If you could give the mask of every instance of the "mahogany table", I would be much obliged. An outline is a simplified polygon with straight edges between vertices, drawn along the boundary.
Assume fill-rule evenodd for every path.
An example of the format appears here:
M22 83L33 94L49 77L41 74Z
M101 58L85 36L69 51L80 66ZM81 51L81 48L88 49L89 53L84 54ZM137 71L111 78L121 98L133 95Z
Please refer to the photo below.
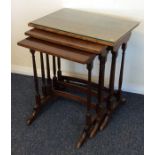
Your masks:
M77 149L89 138L94 137L98 131L103 130L106 126L112 113L120 103L126 102L122 95L122 87L125 53L126 47L132 31L139 23L137 22L118 17L101 14L93 13L70 9L62 9L58 11L38 19L29 23L28 25L34 28L24 33L29 37L17 43L19 45L28 48L32 54L32 58L34 74L34 79L36 94L36 104L32 114L28 120L28 124L31 124L37 116L42 107L49 99L60 96L78 101L87 106L86 119L85 126L79 139L76 145ZM63 75L61 69L61 58L62 58L83 64L86 64L88 71L88 80ZM112 56L109 85L109 89L104 87L104 76L107 54L111 51ZM40 56L42 79L42 92L43 96L40 96L37 75L37 69L35 59L35 51L40 51ZM118 89L114 91L116 62L118 51L121 46L122 50L122 57L118 85ZM91 73L93 65L93 60L97 55L100 63L99 68L99 77L97 85L91 81ZM75 89L87 94L87 98L83 98L64 91L66 87L71 89ZM50 68L49 55L53 55L53 78L51 81ZM47 80L45 77L45 71L43 54L45 53L46 57L46 62ZM97 97L97 104L91 102L91 96ZM90 111L95 109L95 114ZM57 67L56 64L56 56L57 58Z

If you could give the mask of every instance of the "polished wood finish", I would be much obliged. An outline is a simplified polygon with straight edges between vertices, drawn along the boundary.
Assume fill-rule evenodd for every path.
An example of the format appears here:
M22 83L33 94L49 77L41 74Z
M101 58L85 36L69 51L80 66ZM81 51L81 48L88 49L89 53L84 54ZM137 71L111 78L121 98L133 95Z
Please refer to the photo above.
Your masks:
M18 45L35 50L42 51L45 53L50 54L54 56L56 56L69 60L84 64L86 64L90 62L94 59L95 55L93 54L88 53L78 50L72 48L66 47L59 45L55 45L57 44L50 43L36 39L32 38L27 38L23 40L19 42L18 41Z
M62 97L76 101L86 106L87 110L85 116L85 120L84 128L76 145L78 149L90 138L94 137L98 132L103 130L107 125L115 109L122 103L126 101L122 94L122 87L126 45L131 35L131 31L140 23L117 17L93 13L70 9L63 9L61 10L29 23L29 25L35 27L24 34L30 36L18 43L18 45L29 48L32 55L35 89L35 94L36 101L34 109L31 116L26 123L31 124L35 119L45 103L50 100L55 98ZM87 65L88 73L88 80L81 79L76 77L64 76L61 69L61 58ZM109 88L104 88L104 77L106 58L109 51L111 51L112 57L111 68L110 73ZM37 74L37 69L35 59L35 50L40 52L41 71L42 79L42 88L43 96L40 95ZM122 47L122 56L118 86L118 90L114 90L116 64L118 52L120 47ZM99 58L99 79L97 84L92 82L91 77L93 60L97 55ZM50 76L50 54L53 58L53 80ZM88 97L82 97L71 93L73 89L86 94ZM43 55L45 52L46 60L47 82L45 82L44 60ZM97 104L91 101L92 96L97 97ZM56 57L57 59L57 66L56 63Z
M107 108L106 110L105 100L103 100L103 97L102 90L104 87L104 80L105 66L107 55L107 54L103 55L99 55L99 59L100 65L99 70L99 74L98 89L98 98L97 98L98 100L96 110L96 121L94 127L93 127L89 137L92 138L94 137L99 129L101 124L104 119L106 112Z
M75 95L72 94L67 92L58 90L54 90L54 95L61 97L67 98L68 99L73 100L77 102L81 103L86 106L87 106L87 99L86 98ZM96 109L96 107L95 103L90 103L89 108L92 109Z
M47 81L48 87L46 87L50 90L47 92L50 92L52 88L52 83L50 73L50 67L49 56L46 52L46 66L47 70L46 68L47 74Z
M100 54L106 47L100 44L98 44L87 41L79 39L76 39L72 37L67 37L69 36L62 35L55 33L50 32L38 29L32 29L28 31L25 34L34 38L39 39L50 42L57 44L66 46L71 47L77 49L78 49L89 52L96 54Z
M58 69L57 73L58 77L58 80L60 80L62 75L61 68L61 61L59 56L57 59Z
M122 95L122 89L123 75L124 68L125 54L127 44L125 43L123 44L122 45L122 58L121 63L120 74L119 78L118 91L118 99L120 99Z
M88 88L87 97L87 106L86 119L85 126L76 145L77 148L80 148L89 136L89 131L92 125L92 121L91 120L92 116L90 112L91 108L91 75L92 71L93 63L89 63L91 64L87 64L88 74L88 79L87 90Z
M87 93L88 91L85 85L81 85L74 83L67 82L61 81L57 81L55 82L59 85L63 85L62 86L66 87L71 90L74 89L79 92L83 93ZM97 97L97 91L94 90L93 89L91 93L93 97L94 96Z
M39 88L38 79L37 70L35 58L35 51L30 49L30 51L32 55L32 60L33 68L34 76L34 80L35 88L36 96L40 96L39 92Z
M99 56L100 65L99 68L99 76L100 74L98 82L99 83L98 88L98 105L97 103L98 107L96 110L98 111L98 109L101 105L102 104L102 100L103 96L102 98L103 93L102 95L102 90L104 87L104 78L105 74L104 76L105 72L105 66L107 55L104 56L100 55Z
M91 115L89 113L90 109L91 97L91 78L93 77L91 77L93 65L92 61L90 64L87 64L88 74L88 83L87 87L88 91L87 96L87 115Z
M56 81L59 83L63 85L66 85L66 87L73 87L71 88L75 87L72 85L76 85L76 88L74 89L79 89L80 92L87 92L87 87L86 87L88 82L87 80L81 79L75 77L67 76L62 75L62 78L65 82L66 80L66 84L64 81L63 83L59 81ZM97 97L98 95L98 91L97 93L98 87L98 83L92 82L91 83L93 89L92 91L92 95ZM103 87L102 86L102 95L105 95L102 97L106 98L108 97L107 93L104 92L103 94L103 91L105 91L109 92L109 88Z
M60 34L77 38L84 40L87 40L92 42L99 43L105 45L113 46L117 41L129 32L130 32L136 27L139 25L139 22L130 20L128 19L122 18L115 16L89 12L78 10L65 8L57 11L48 15L33 21L29 23L29 26L47 31L54 32Z
M55 56L53 56L53 81L55 82L57 78L56 77L56 63Z
M47 73L47 78L49 82L51 80L50 73L50 67L49 60L49 56L50 55L46 54L46 61Z
M75 77L68 76L64 75L62 75L62 78L67 81L73 81L81 83L88 84L88 81L87 80Z
M34 121L37 116L38 112L40 111L41 101L39 91L39 86L37 74L37 70L35 58L35 51L31 49L30 50L30 51L32 55L32 59L33 69L34 77L35 91L35 95L36 93L35 98L35 105L31 116L28 118L27 123L29 125Z
M46 84L45 80L45 76L44 63L43 53L40 52L40 56L41 68L42 82L42 91L44 96L47 95Z
M110 97L112 97L114 93L114 89L115 77L116 63L117 53L118 55L117 51L112 51L114 50L111 51L112 55L112 60L111 65L110 78L109 84L110 92Z
M110 48L111 50L112 48L114 52L119 50L119 48L123 45L121 44L126 44L130 38L131 34L131 32L128 33L121 38L111 47Z

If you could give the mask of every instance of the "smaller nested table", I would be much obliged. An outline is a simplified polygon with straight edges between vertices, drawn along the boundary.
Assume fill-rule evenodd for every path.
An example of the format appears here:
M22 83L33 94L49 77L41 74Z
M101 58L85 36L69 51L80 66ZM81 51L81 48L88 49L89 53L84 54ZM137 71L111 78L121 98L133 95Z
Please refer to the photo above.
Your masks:
M91 84L91 73L93 65L93 61L96 55L96 54L87 52L73 48L60 45L30 37L27 38L19 42L18 45L28 48L29 48L32 55L33 68L34 72L34 79L36 94L35 99L36 97L36 103L33 111L31 116L26 123L31 124L37 116L42 107L49 99L54 98L59 96L71 99L79 102L85 105L86 105L87 109L86 116L86 123L82 134L78 142L77 147L79 148L85 140L88 135L88 132L90 132L90 129L95 121L96 117L92 116L90 112L91 109L95 110L97 108L96 104L92 103L91 100L91 96L93 95L97 96L97 92L94 91L92 95ZM88 71L88 81L82 80L82 79L78 82L85 84L84 87L71 83L65 82L62 77L61 67L60 62L60 58L62 58L76 62L85 65ZM42 92L43 96L41 97L39 90L39 87L37 75L37 69L35 59L35 51L39 51L40 53L41 70L42 76ZM73 89L78 89L78 90L86 93L88 98L84 98L64 91L64 87L69 87ZM49 55L53 55L53 81L51 78L50 70ZM45 75L44 60L43 56L44 52L46 56L47 76L47 82L45 82ZM102 46L102 48L100 48L101 57L105 59L106 53L106 47ZM55 57L59 57L57 58L58 64L58 70L56 71L56 62ZM78 45L81 47L85 48L87 47L83 45L87 42L85 42ZM96 45L94 44L89 43L91 48L93 49ZM74 78L70 77L71 78L66 81L76 81ZM95 48L95 49L99 54L99 51ZM102 89L99 89L99 91L102 91ZM56 77L56 72L57 72L58 77L57 75ZM101 92L100 93L101 96Z
M35 119L45 103L49 100L59 96L74 100L86 105L86 119L84 128L76 145L78 149L87 139L95 136L97 132L103 130L106 126L113 111L122 103L126 101L122 94L122 88L125 53L128 41L131 35L131 31L140 23L128 20L122 18L118 18L106 15L92 13L70 9L63 9L31 22L28 25L34 28L24 33L29 37L17 43L19 45L28 48L32 55L32 59L34 75L34 79L36 94L36 103L31 116L26 123L31 124ZM88 71L88 80L81 79L76 77L64 76L61 70L61 58L65 59L85 65ZM114 90L116 62L118 51L121 46L122 50L122 56L118 86L118 90ZM109 81L109 88L104 88L105 67L107 55L111 50L112 57ZM99 68L98 83L93 83L91 80L91 74L93 66L93 61L95 57L99 57ZM41 85L42 89L42 94L39 90L39 84L37 74L37 70L35 58L35 51L40 51L40 58L42 81ZM80 92L88 94L86 98L69 93L66 89L75 89ZM51 77L50 61L49 56L53 56L53 77ZM95 96L97 99L97 103L93 103L91 100L91 96ZM44 54L46 58L46 69L44 62Z

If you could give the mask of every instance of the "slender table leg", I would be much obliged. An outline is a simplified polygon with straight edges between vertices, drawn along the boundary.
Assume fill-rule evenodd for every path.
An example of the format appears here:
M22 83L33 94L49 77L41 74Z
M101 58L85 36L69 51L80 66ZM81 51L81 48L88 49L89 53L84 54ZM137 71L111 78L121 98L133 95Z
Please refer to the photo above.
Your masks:
M55 56L53 56L53 79L55 82L56 78L56 63Z
M56 83L57 79L56 74L56 59L54 55L53 57L53 87L56 88Z
M47 74L47 80L48 88L47 86L48 90L49 95L50 94L52 86L50 85L52 84L50 74L50 67L49 60L49 56L50 55L46 54L46 60Z
M99 79L98 84L99 82L98 87L98 101L96 110L97 116L95 125L92 130L89 137L91 138L95 136L97 132L98 131L101 124L104 119L106 112L106 105L101 103L103 102L103 94L102 90L104 87L104 78L105 70L106 54L105 56L99 55L100 66L99 69Z
M63 81L61 67L61 61L60 57L57 57L57 63L58 67L57 76L59 78L56 78L60 81ZM64 86L57 83L56 84L56 89L61 90L65 90L65 87Z
M114 90L115 78L116 62L118 51L113 51L112 49L112 61L111 66L110 79L109 86L110 90L109 95L109 105L108 105L111 110L111 108L114 109L112 107L116 105L114 104L116 99L114 94L115 94Z
M112 61L111 66L110 79L109 85L110 91L110 98L113 97L114 93L114 89L115 75L116 65L117 51L112 51Z
M91 63L87 65L88 73L88 84L87 89L88 87L87 100L87 108L86 117L86 121L84 129L76 146L78 148L82 147L81 146L86 140L89 135L89 131L91 127L91 115L90 111L91 101L91 76L92 68L93 64Z
M57 74L58 76L58 80L59 80L63 79L61 78L62 74L61 69L61 60L58 56L57 58L58 68Z
M122 57L121 66L119 79L119 83L118 90L117 94L115 94L114 89L115 73L116 64L117 52L118 51L112 51L112 63L111 67L110 82L109 86L110 90L109 102L108 111L108 112L105 118L105 121L102 123L100 127L100 130L104 130L102 129L106 126L112 112L119 104L124 102L127 100L124 98L122 98L122 92L121 88L122 88L123 75L124 63L125 53L126 47L126 43L125 43L123 44L122 45ZM105 124L104 122L105 122L107 123Z
M43 53L40 52L40 57L41 67L42 81L42 91L44 96L48 95L47 94L46 89L45 77L44 64Z
M123 44L122 45L122 58L121 63L120 74L119 79L118 92L118 100L120 101L121 99L121 102L125 102L126 101L125 98L122 98L122 89L123 75L124 67L125 53L127 44L125 43Z
M104 81L105 67L106 57L101 55L99 55L100 66L99 67L99 79L98 84L99 82L98 89L98 98L97 111L100 110L100 105L101 107L103 97L102 94L102 90L104 86Z
M87 106L86 121L86 126L88 127L90 125L91 117L90 111L91 107L91 78L92 66L93 68L92 64L93 63L87 65L88 73L88 87L87 102Z
M36 95L35 96L36 102L35 107L33 111L31 116L30 117L27 121L27 124L30 125L36 117L38 113L40 110L41 105L41 101L39 91L39 86L38 82L37 71L35 59L35 51L34 50L30 50L30 51L32 55L32 59L33 67L34 77L35 91Z
M108 123L110 117L111 111L111 106L113 106L115 102L114 91L115 76L116 64L117 55L118 51L113 51L113 50L111 51L112 55L111 69L110 74L109 89L110 89L109 96L109 101L108 106L107 104L109 110L108 110L103 122L102 122L100 126L100 130L103 130L106 126Z

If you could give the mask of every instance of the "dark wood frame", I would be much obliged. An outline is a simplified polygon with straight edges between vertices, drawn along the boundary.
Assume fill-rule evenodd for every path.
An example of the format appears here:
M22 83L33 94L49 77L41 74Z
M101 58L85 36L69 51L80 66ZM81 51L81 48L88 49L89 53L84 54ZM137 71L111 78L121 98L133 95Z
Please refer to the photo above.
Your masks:
M88 72L88 80L85 80L78 78L67 76L62 75L61 66L61 57L57 57L56 55L52 55L53 61L53 78L51 78L50 70L50 66L49 53L45 53L46 70L44 64L44 51L40 51L41 72L42 84L42 92L43 96L40 95L39 88L39 84L37 74L37 70L35 58L35 49L29 49L32 55L33 71L34 75L35 97L35 105L33 111L31 115L27 121L28 125L29 125L36 119L38 114L42 108L49 99L54 99L59 96L76 101L81 103L87 107L86 120L84 128L76 145L77 148L80 148L88 138L94 137L97 133L97 132L102 130L106 127L113 112L120 104L126 102L125 98L123 98L122 93L123 72L124 68L125 54L127 43L130 37L131 31L123 37L114 45L109 45L106 50L104 47L103 50L100 54L96 54L99 59L99 75L98 84L91 82L91 74L93 66L93 59L86 64ZM104 77L105 67L107 55L111 51L112 57L110 75L109 88L105 88L104 83ZM115 74L118 51L121 46L122 50L122 56L118 86L118 90L114 90L115 82ZM64 91L66 86L71 89L75 89L87 94L87 98L81 97ZM97 97L97 104L91 102L91 96ZM93 109L96 113L94 114L90 113ZM45 78L45 70L47 76ZM77 43L76 46L77 48ZM57 61L57 66L56 64Z

